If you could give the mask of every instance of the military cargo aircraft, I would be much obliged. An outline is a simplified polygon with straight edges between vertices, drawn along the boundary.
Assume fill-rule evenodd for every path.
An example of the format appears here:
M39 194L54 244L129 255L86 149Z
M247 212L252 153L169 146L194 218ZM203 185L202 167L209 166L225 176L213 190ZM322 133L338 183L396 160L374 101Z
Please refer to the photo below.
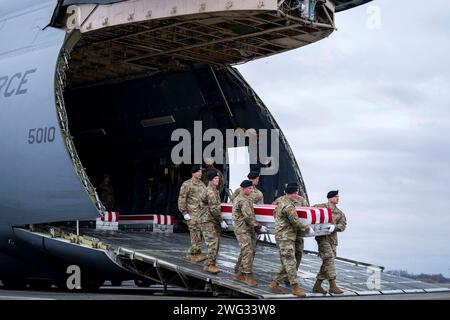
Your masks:
M277 122L246 81L233 66L301 47L325 39L334 31L336 13L364 4L371 0L76 0L2 0L0 5L0 279L6 287L48 284L65 278L67 265L72 264L83 266L92 281L102 274L104 279L125 279L134 277L129 271L79 247L53 241L51 236L33 233L33 227L71 221L95 220L104 208L97 191L102 175L109 174L115 193L114 210L121 212L160 212L164 214L177 214L177 196L182 181L189 177L189 165L173 165L170 160L172 146L171 133L178 128L193 130L193 121L202 121L203 130L237 128L279 129ZM280 167L279 174L261 177L260 187L266 199L273 199L282 194L284 183L296 180L301 187L301 194L307 199L307 192L297 163L286 139L280 130ZM228 187L228 165L219 165Z

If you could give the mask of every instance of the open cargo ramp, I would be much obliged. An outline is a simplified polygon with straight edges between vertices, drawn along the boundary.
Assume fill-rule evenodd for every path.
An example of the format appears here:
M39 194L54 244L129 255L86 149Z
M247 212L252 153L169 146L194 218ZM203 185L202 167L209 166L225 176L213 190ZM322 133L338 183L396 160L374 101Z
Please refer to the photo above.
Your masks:
M202 271L203 263L194 264L185 260L186 253L190 243L189 234L118 231L107 232L89 229L81 231L83 235L96 238L113 250L115 262L125 269L164 286L178 286L190 291L203 291L214 295L265 299L289 299L298 297L291 294L289 286L281 284L288 294L280 295L273 294L267 287L275 273L279 270L280 264L278 250L273 244L263 243L258 243L253 269L255 278L258 282L258 286L251 287L233 280L234 272L234 266L239 254L239 248L235 238L226 236L221 238L219 254L217 265L221 271L217 276ZM338 258L336 264L338 285L346 292L338 297L350 297L374 295L389 295L446 292L450 292L450 288L422 282L389 274L383 273L383 268L376 266L346 259ZM331 295L312 294L312 290L317 272L320 268L321 260L314 252L305 251L298 274L301 288L306 292L308 297L331 297ZM368 269L380 271L379 289L368 289L368 280L372 273L368 273ZM207 251L203 247L203 254Z

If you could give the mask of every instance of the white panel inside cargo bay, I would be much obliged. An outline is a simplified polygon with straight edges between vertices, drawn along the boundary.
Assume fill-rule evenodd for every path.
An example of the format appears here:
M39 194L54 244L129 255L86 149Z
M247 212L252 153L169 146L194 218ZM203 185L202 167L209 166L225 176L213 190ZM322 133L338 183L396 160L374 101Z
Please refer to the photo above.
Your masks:
M250 169L250 160L248 146L243 147L227 148L227 159L229 166L229 188L233 191L240 186L241 182L246 179Z

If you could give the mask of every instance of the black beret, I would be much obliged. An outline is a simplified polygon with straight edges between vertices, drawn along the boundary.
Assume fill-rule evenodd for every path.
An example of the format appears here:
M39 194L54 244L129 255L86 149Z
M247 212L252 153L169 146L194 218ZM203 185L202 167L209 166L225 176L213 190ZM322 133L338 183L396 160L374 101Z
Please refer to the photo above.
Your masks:
M216 171L208 171L207 174L208 181L210 181L214 179L214 178L219 176L218 172Z
M285 193L288 194L292 194L299 191L299 190L298 186L290 186L288 185L285 189Z
M329 191L327 194L327 198L329 199L334 197L337 196L339 191L337 190L335 191Z
M194 173L200 170L202 170L202 169L201 165L193 165L191 169L191 173Z
M253 183L249 180L244 180L240 185L240 187L244 188L248 187L253 186Z
M286 187L299 187L297 182L291 182L287 184Z
M259 173L255 171L251 171L247 176L248 179L257 179L255 178L259 177Z

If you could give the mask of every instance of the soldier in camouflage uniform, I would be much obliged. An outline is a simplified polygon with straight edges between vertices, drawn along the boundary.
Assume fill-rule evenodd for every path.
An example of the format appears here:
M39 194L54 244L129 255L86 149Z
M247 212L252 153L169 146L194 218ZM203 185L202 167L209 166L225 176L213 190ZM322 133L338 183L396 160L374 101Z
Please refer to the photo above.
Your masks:
M306 296L304 292L298 287L297 274L297 270L299 265L297 258L302 258L297 256L298 252L302 253L303 247L303 240L301 243L301 251L297 248L299 232L308 233L314 232L309 226L301 222L298 217L295 205L298 198L298 186L288 186L285 190L286 195L280 200L274 212L275 224L275 235L276 243L280 253L281 268L269 286L274 293L280 294L284 292L279 285L280 281L284 281L286 277L289 280L293 294L302 297Z
M259 173L254 171L253 171L249 173L247 177L251 181L253 185L253 189L251 194L250 195L251 201L252 199L253 204L264 204L264 198L263 194L259 189L258 191L257 186L259 182ZM240 193L241 191L241 188L237 188L231 197L232 202Z
M295 244L295 256L297 264L297 270L299 268L303 254L304 246L304 241L303 237L307 235L301 231L297 231L296 239ZM298 193L294 193L295 197L293 195L290 200L294 203L295 206L308 207L309 205L308 201L302 197ZM271 204L277 205L289 197L285 194L285 195L279 197ZM286 188L292 187L299 188L297 182L292 182L287 184ZM283 279L279 279L287 284L289 284L289 280L287 274Z
M346 228L346 218L344 213L336 206L339 202L339 198L338 191L331 191L327 193L328 203L317 204L313 207L328 208L332 209L332 217L333 223L330 230L331 234L324 236L318 236L315 238L318 244L319 255L322 260L322 265L317 277L316 283L313 288L313 292L325 294L326 292L321 286L322 282L327 279L330 285L329 288L330 293L337 294L344 293L341 289L337 287L335 280L336 276L335 260L336 256L336 248L338 244L337 232L343 232Z
M104 176L103 174L103 179L98 189L99 189L99 194L100 200L105 207L106 211L110 211L114 210L115 199L114 196L114 190L111 184L110 183L110 178L109 174L105 174Z
M297 193L297 197L296 198L291 201L293 201L295 206L297 206L308 207L309 205L307 201L307 200L302 197ZM274 205L278 205L281 201L287 197L286 194L282 196L281 196L274 200L272 204ZM286 189L288 187L295 187L299 188L297 182L291 182L286 185Z
M200 218L200 223L203 236L208 249L207 258L203 271L216 274L220 271L215 265L219 249L220 229L220 224L224 223L221 216L220 201L218 186L220 182L220 175L215 171L209 171L207 174L208 184L206 196L206 205L208 210L205 215Z
M251 180L244 180L241 184L241 190L239 194L233 201L232 220L234 230L239 246L241 250L235 269L237 272L234 279L238 281L243 282L250 286L254 286L258 284L252 275L252 270L253 262L256 250L257 236L256 231L263 232L267 232L267 229L256 221L255 214L253 208L253 201L250 197L253 187Z
M206 257L201 255L201 245L202 235L199 221L204 215L208 214L205 203L206 199L206 188L201 179L202 175L202 170L200 165L195 165L191 168L192 178L184 182L181 187L178 200L178 206L180 211L183 215L188 224L190 233L191 243L186 259L191 262L200 262L206 260Z

